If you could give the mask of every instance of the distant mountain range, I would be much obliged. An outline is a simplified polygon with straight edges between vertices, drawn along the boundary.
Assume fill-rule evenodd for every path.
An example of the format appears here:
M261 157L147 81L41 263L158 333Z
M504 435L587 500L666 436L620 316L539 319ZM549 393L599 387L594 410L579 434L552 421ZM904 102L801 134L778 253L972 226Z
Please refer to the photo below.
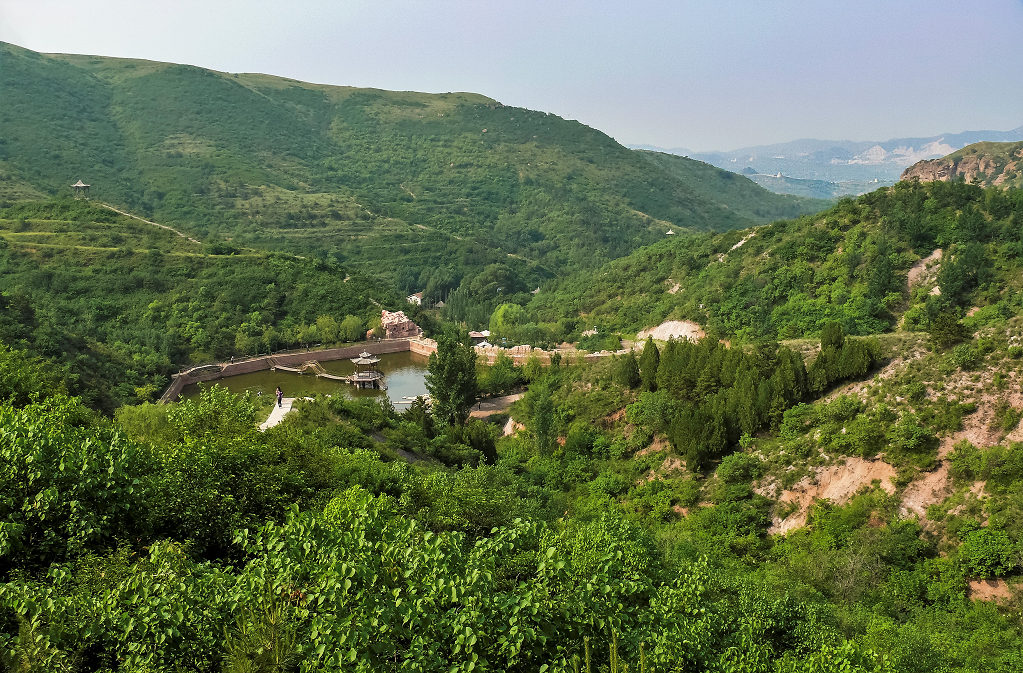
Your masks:
M772 191L822 198L829 192L834 196L867 192L880 185L895 183L904 169L919 161L943 157L971 144L984 141L1011 142L1023 140L1023 125L1010 131L985 130L943 134L929 137L899 138L882 141L844 141L809 139L717 152L692 152L683 148L662 149L644 145L633 145L637 149L655 149L700 160L721 168L745 174L759 184ZM822 181L834 185L802 184L803 180Z

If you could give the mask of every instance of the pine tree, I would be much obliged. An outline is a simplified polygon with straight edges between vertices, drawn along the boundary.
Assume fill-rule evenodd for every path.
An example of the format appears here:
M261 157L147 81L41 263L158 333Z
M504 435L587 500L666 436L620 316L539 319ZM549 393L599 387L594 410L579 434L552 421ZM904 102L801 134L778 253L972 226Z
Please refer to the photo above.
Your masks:
M628 353L617 358L615 373L615 379L618 384L631 389L635 388L640 385L641 381L640 369L634 353L631 349Z
M555 409L548 384L544 382L530 390L532 398L531 403L532 431L538 452L542 454L548 454L553 451L557 438Z
M660 354L657 347L652 338L648 336L638 363L640 371L642 389L646 391L655 391L657 388L656 378L660 359Z

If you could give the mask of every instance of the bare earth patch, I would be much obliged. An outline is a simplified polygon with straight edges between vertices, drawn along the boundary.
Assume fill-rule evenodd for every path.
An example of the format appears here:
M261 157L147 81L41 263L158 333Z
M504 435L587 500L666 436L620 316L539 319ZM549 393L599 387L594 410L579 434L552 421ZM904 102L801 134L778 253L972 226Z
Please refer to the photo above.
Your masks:
M978 579L976 580L971 580L968 585L968 595L970 599L979 600L1000 602L1010 600L1013 596L1013 592L1004 579L992 579L984 580Z
M843 464L819 468L813 477L806 477L791 488L782 492L778 497L779 504L796 503L799 508L783 520L776 517L768 532L782 534L805 525L810 507L816 500L827 499L837 504L843 504L852 498L860 490L871 485L875 480L879 481L882 489L889 493L894 493L895 487L892 481L896 475L896 469L883 461L869 461L858 457L846 458Z
M694 322L690 321L676 321L666 321L657 326L640 331L637 335L637 341L645 340L649 336L656 340L663 341L667 341L673 338L678 338L694 340L698 340L704 337L705 333L701 326Z
M903 516L913 513L922 519L925 518L927 508L931 505L939 503L953 493L949 477L949 468L947 463L942 461L936 469L908 485L904 492L901 512Z
M908 286L910 290L919 285L932 282L936 280L938 271L942 257L942 249L938 248L925 258L923 258L911 267L907 275Z

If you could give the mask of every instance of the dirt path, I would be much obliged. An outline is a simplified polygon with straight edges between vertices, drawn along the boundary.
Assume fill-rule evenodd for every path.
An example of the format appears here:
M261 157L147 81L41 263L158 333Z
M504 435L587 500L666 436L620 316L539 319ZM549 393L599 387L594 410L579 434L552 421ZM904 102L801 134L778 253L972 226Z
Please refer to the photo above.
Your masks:
M172 232L180 237L201 246L201 241L188 236L182 232L172 227L147 220L131 213L121 210L105 203L101 203L97 202L98 205L125 216Z
M512 403L522 398L525 393L517 393L510 395L484 400L479 403L479 408L471 412L470 416L474 418L484 418L496 414L506 412Z

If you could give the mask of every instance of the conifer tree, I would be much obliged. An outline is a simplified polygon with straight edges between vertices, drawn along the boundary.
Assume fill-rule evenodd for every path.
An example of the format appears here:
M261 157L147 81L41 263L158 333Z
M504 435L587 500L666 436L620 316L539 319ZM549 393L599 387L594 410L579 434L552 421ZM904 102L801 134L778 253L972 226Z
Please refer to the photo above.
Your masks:
M617 359L615 371L615 378L616 382L625 387L632 389L640 385L641 381L640 369L635 356L634 352L630 350L629 353L622 355Z
M656 378L660 359L660 354L658 349L652 338L649 335L639 360L639 366L641 378L641 386L644 391L655 391L657 388Z

